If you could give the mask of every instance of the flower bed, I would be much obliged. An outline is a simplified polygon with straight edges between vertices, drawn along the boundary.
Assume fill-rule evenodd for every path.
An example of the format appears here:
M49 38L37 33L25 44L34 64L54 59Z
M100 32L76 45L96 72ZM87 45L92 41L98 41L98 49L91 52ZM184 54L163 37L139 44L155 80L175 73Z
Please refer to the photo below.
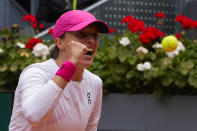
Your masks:
M0 31L2 41L0 44L0 88L9 90L11 89L15 89L17 85L19 76L22 70L29 65L33 63L40 62L45 60L49 57L50 51L50 49L54 46L53 41L53 40L44 41L44 40L38 38L34 38L34 36L24 37L19 33L19 26L16 24L11 27L13 28L5 27ZM30 15L26 15L22 18L25 22L29 22L29 25L34 29L35 33L39 33L40 30L44 29L44 27L42 24L38 24L36 19L34 16Z
M115 34L116 29L111 29L112 34L108 37L104 35L102 40L103 44L100 45L100 48L97 53L92 67L88 68L93 72L97 74L102 78L104 85L104 93L117 92L133 94L135 93L142 94L152 94L156 96L166 95L173 94L183 94L192 95L197 94L197 41L189 39L184 37L184 33L186 30L195 29L197 28L197 21L193 21L193 20L179 14L175 19L175 21L180 23L184 30L175 34L178 40L179 38L178 46L175 51L171 52L167 52L162 49L161 41L166 35L160 30L156 28L152 27L146 27L143 21L135 19L131 16L127 16L122 19L121 23L128 24L128 29L122 34ZM155 15L158 20L158 26L164 25L163 20L166 16L161 12Z
M128 24L128 29L122 34L116 34L117 30L110 28L111 35L102 35L102 43L95 57L94 64L88 69L97 74L102 78L104 87L104 93L108 93L113 92L133 94L135 93L142 94L152 94L158 96L172 94L182 94L193 95L197 93L197 41L184 37L184 31L197 28L197 22L181 15L179 15L174 19L181 24L183 28L183 31L177 33L176 36L179 40L177 49L172 52L167 52L162 49L161 41L166 35L159 29L152 27L146 27L143 21L135 19L131 16L127 16L121 20L121 24ZM25 67L33 63L43 61L49 58L50 50L54 45L53 40L45 41L41 39L35 38L33 36L23 37L19 34L17 26L15 26L11 29L7 27L1 30L1 35L2 41L0 44L0 88L11 89L15 89L17 85L18 79L21 72ZM34 17L30 15L26 15L23 20L30 23L31 27L35 30L36 34L45 27L43 25L39 25ZM166 16L161 12L155 15L158 20L158 27L163 26L163 20ZM51 29L49 33L53 32Z

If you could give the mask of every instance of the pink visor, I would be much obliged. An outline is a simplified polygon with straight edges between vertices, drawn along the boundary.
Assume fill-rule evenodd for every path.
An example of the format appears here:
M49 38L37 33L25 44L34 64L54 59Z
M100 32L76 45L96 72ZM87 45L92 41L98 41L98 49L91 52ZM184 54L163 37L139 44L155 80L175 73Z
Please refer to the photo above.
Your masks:
M79 10L71 10L73 11L69 11L61 15L58 20L57 20L55 25L53 29L53 37L56 38L61 36L66 32L78 31L84 28L90 24L94 23L98 26L99 32L100 33L107 33L109 32L109 28L107 24L104 21L98 20L90 13L85 11Z

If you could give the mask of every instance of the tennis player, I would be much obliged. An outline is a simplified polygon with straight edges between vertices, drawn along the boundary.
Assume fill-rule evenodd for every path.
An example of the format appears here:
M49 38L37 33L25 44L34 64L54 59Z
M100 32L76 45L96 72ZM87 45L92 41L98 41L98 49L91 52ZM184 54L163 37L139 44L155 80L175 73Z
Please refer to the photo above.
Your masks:
M96 131L101 113L102 99L102 80L96 75L88 71L86 68L92 64L96 52L99 45L99 33L108 33L109 29L105 22L96 19L91 13L80 10L73 10L62 14L56 22L53 31L53 35L58 53L56 58L51 58L48 60L41 63L36 63L31 65L24 69L20 76L17 88L16 87L13 110L9 127L9 131Z

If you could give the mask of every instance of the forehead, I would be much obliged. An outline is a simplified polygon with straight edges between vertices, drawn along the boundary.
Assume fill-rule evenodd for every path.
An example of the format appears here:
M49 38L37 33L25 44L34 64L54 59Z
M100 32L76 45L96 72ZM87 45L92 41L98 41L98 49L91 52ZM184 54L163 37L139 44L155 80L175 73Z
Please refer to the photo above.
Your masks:
M97 25L93 23L94 24L91 24L79 31L89 31L99 33L99 31Z

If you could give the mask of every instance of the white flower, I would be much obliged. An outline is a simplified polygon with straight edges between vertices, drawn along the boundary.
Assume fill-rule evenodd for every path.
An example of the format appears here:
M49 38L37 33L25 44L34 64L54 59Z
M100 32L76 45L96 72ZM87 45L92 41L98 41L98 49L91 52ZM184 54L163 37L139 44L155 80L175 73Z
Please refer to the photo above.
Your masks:
M178 41L178 47L177 47L179 51L185 51L185 47L183 45L181 41Z
M3 49L0 48L0 54L4 52Z
M156 48L162 48L162 44L161 44L157 42L158 43L156 43L151 47Z
M175 53L169 52L167 52L167 56L170 58L174 58L176 56Z
M120 42L121 45L125 46L130 44L130 39L129 41L128 37L122 37L119 42Z
M183 46L182 42L178 41L178 47L176 48L177 49L172 52L167 52L167 54L169 58L173 58L177 55L178 55L180 51L185 51L185 47Z
M137 70L141 71L150 70L151 68L151 63L150 62L146 62L143 64L144 63L137 64Z
M144 65L143 65L146 70L150 70L151 69L151 65L150 62L145 62Z
M141 46L135 50L137 51L135 52L143 52L145 54L149 53L147 52L149 51L145 48Z
M51 51L54 47L55 49L56 44L53 44L49 46L49 51Z
M176 50L172 52L167 52L167 54L169 58L173 58L180 53L178 52L180 51Z
M37 43L33 48L33 53L36 57L43 56L47 56L49 53L49 48L45 45L41 43Z
M142 71L146 70L145 69L143 64L141 63L139 64L137 64L137 70Z
M25 45L22 43L19 42L15 45L18 46L20 48L25 48Z

